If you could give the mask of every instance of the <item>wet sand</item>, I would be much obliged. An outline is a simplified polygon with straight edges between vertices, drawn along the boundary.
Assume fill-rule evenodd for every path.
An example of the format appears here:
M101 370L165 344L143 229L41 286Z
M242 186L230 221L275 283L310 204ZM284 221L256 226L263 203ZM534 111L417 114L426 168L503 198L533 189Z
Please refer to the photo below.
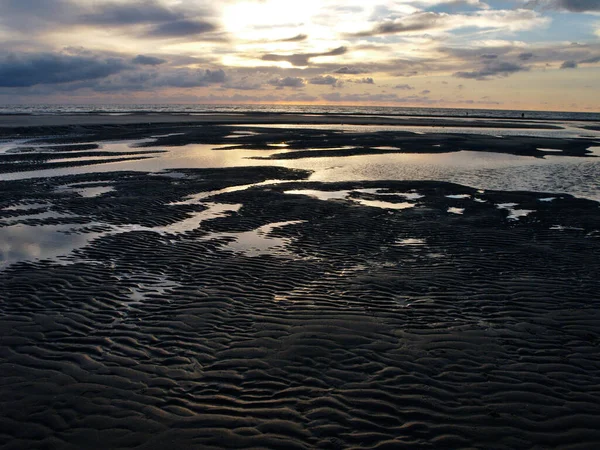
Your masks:
M0 271L0 401L2 405L0 447L87 449L237 448L334 449L440 448L513 449L548 448L590 449L600 445L600 204L558 192L495 191L430 180L327 182L308 181L310 171L279 167L179 168L161 172L131 171L94 172L92 165L88 173L0 181L0 233L4 265ZM43 155L68 153L73 164L99 157L97 147L69 147L118 139L144 139L168 129L121 126L68 130L60 136L46 136L44 129L31 129L34 142L12 144L3 165L36 164L39 171L57 160ZM436 152L436 145L490 149L539 158L546 148L589 160L591 140L534 141L529 136L504 142L467 136L365 135L344 145L370 149L381 146ZM140 145L124 157L193 143L232 144L219 126L201 126ZM300 131L295 144L286 134L290 152L333 151L331 142L317 147L321 132ZM260 137L241 133L234 143L251 149L268 148L282 130L271 129ZM333 132L324 139L344 139ZM320 158L319 153L295 156ZM24 161L11 155L29 155Z
M157 124L236 124L240 123L251 124L344 124L367 125L406 125L430 126L434 125L507 128L536 128L551 129L560 127L549 122L502 119L444 118L410 117L394 117L347 115L318 115L296 114L246 113L242 114L134 114L120 115L88 114L66 115L0 115L0 127L7 128L32 127L50 127L104 125Z

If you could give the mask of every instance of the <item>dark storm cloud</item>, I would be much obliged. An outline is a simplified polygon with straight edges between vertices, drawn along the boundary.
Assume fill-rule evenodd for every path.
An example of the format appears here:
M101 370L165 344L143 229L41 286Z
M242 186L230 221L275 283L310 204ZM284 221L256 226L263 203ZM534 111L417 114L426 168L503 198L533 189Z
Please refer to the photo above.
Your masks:
M432 12L425 12L421 13L416 13L401 19L393 21L386 21L376 25L375 27L370 30L348 34L352 37L369 37L374 36L407 33L419 31L424 31L436 28L447 16Z
M514 63L501 61L494 61L477 70L469 71L461 71L454 73L454 76L461 78L483 80L485 80L496 77L504 77L514 73L528 70L528 68Z
M130 67L122 58L110 58L76 55L43 53L38 54L10 55L0 60L0 87L27 87L42 84L54 84L102 78L118 73Z
M578 65L576 61L570 60L562 63L560 67L562 69L574 69L578 67Z
M155 66L160 65L166 63L166 60L159 58L150 56L142 55L137 55L136 57L132 59L133 64Z
M308 53L287 55L273 54L267 54L263 55L261 59L264 61L286 61L290 63L295 66L307 66L312 58L324 56L336 56L345 54L348 50L346 47L342 46L328 52L318 53Z
M294 88L300 88L305 86L305 79L298 77L286 77L282 78L277 78L271 79L268 83L273 86L277 87L278 89L282 89L287 87Z
M291 38L281 39L276 42L300 42L305 40L309 37L305 34L299 34Z

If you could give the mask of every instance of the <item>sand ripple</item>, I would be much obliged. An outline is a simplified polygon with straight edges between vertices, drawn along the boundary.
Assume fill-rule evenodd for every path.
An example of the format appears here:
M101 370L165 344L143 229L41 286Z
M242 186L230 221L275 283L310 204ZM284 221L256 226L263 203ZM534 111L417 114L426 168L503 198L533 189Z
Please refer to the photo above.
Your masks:
M600 312L598 305L600 262L600 211L596 203L556 194L481 192L455 184L429 182L313 183L299 181L308 174L276 168L184 170L181 178L135 173L119 173L7 182L0 198L3 216L18 221L29 210L49 210L80 218L77 236L121 226L121 232L97 236L65 260L21 261L0 272L0 402L2 406L0 446L4 448L277 448L294 449L507 448L594 448L600 445ZM190 228L177 231L177 224L206 209L206 203L232 206ZM90 198L57 187L95 182L114 189ZM409 193L413 207L406 209L374 207L369 202L403 203ZM261 240L261 252L246 251L244 240L257 232ZM513 220L499 205L510 204L531 213ZM307 190L346 193L333 199L293 193ZM50 220L72 223L73 217L41 217L38 226L50 226ZM269 179L290 179L286 184L260 184ZM462 215L448 213L448 208L462 208ZM225 189L244 184L247 189Z

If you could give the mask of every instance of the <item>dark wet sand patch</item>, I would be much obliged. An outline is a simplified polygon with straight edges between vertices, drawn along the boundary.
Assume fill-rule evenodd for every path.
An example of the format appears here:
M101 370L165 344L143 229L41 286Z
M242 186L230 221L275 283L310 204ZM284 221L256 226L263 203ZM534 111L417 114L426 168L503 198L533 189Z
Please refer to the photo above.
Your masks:
M152 158L152 156L131 156L129 157L123 157L111 158L107 157L100 159L78 159L67 161L55 161L47 162L43 161L35 162L22 161L6 163L1 163L2 159L0 156L0 173L28 172L30 171L56 169L62 168L88 166L100 164L133 161L138 161ZM159 152L145 152L144 155L150 155Z
M168 235L145 230L109 234L74 252L69 265L52 261L16 263L0 273L0 358L1 446L8 448L293 448L464 448L509 449L544 448L594 448L600 445L600 312L598 302L600 263L600 210L597 203L561 194L485 191L448 183L430 182L312 183L303 181L309 173L270 167L182 170L183 178L131 172L94 174L3 182L0 205L49 202L58 210L91 218L89 223L170 225L203 208L204 201L243 205L237 211L203 222L196 230ZM254 256L226 245L235 235L276 223L285 223L260 238L282 238L287 243L277 253ZM289 183L218 194L193 205L174 205L194 194L270 179L289 179ZM115 190L97 198L82 198L73 193L56 192L58 186L89 182L110 184ZM406 201L408 193L415 206L401 211L363 206L351 199ZM349 191L349 199L321 200L286 190ZM515 221L498 205L510 203L536 211ZM448 214L448 207L465 208L464 215ZM555 224L572 227L555 231Z

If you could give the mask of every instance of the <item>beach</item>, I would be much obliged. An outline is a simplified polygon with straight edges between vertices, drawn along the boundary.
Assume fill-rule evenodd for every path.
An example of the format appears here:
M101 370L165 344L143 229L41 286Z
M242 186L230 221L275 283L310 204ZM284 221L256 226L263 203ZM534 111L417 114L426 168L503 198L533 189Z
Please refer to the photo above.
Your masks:
M474 118L450 118L296 114L181 114L77 115L0 115L0 355L1 448L46 448L85 449L132 448L439 449L588 449L600 446L600 185L600 135L597 122Z

